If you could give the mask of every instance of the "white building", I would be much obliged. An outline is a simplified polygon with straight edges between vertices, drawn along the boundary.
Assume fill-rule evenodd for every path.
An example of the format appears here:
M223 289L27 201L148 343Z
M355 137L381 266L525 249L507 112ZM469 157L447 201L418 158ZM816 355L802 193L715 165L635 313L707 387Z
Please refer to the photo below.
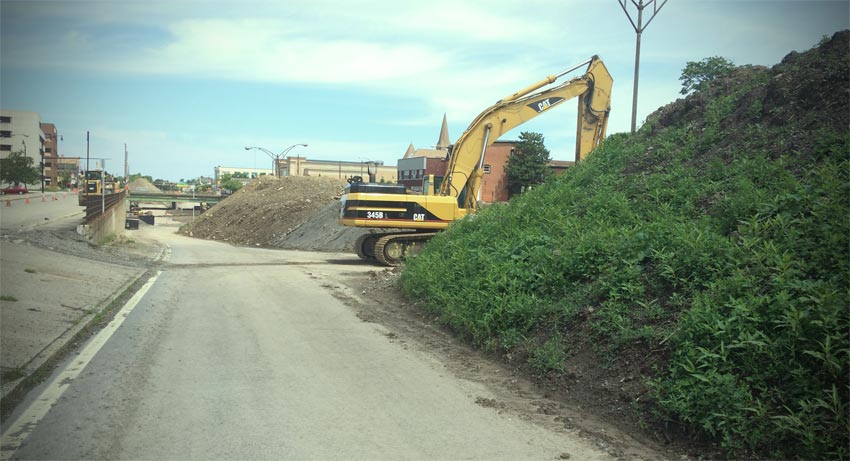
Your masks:
M244 184L260 176L268 175L273 176L275 172L271 169L253 168L216 166L214 169L215 179L215 185L220 186L223 175L229 175L235 179L240 181Z
M26 151L27 156L34 158L37 165L40 160L43 137L40 126L41 121L38 113L22 111L0 110L0 158L7 158L12 151Z

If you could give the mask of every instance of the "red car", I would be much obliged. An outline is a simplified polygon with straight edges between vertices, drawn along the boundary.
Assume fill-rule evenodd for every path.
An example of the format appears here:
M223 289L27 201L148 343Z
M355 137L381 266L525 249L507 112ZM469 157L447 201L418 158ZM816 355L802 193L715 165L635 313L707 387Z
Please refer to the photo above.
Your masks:
M28 189L23 185L20 185L16 186L9 186L5 188L0 191L3 195L10 194L23 194L28 193Z

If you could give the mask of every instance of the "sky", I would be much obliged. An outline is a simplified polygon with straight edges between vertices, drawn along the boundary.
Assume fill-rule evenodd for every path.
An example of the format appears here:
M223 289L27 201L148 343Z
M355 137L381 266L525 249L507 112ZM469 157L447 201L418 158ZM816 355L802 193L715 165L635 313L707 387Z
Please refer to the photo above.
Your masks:
M86 157L86 132L90 133L89 156L107 158L107 171L123 174L125 145L131 172L173 181L214 175L214 167L272 168L272 160L264 151L244 149L254 145L278 154L294 144L288 155L324 160L380 161L393 166L412 143L415 148L434 148L445 113L451 141L456 140L478 113L509 94L599 54L615 79L608 134L630 131L636 34L618 0L427 0L270 0L222 1L190 0L0 1L0 109L38 112L42 121L55 124L60 135L59 155ZM687 62L720 55L738 65L750 64L772 66L792 51L805 51L839 30L850 28L850 2L803 0L668 0L642 33L637 116L638 127L651 112L682 97L679 77ZM576 104L566 103L505 134L501 140L516 140L523 131L542 133L554 160L574 160ZM636 20L635 1L627 0L628 13ZM644 11L644 23L652 14L651 6ZM579 77L580 70L564 78Z

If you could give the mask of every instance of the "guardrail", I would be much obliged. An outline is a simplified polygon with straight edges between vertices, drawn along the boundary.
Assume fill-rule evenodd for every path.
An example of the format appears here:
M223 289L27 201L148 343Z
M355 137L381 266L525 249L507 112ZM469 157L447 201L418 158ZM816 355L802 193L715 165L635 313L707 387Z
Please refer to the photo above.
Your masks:
M82 200L86 208L86 215L84 221L87 225L93 221L98 217L119 204L123 204L126 194L122 189L122 191L106 195L89 195L83 196Z

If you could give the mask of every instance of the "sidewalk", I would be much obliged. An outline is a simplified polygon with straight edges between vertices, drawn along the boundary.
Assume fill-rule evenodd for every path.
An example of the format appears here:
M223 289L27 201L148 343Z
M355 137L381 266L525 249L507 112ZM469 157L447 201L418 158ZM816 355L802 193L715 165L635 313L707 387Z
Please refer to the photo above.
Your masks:
M70 191L45 191L44 193L34 190L30 190L29 194L22 194L0 195L0 206L16 206L22 203L29 203L45 201L62 200L78 200L78 195Z
M123 293L144 274L145 269L106 263L59 253L29 245L25 242L2 240L0 246L0 307L0 382L3 400L20 385L25 378L36 371L56 354L95 318L97 314Z

